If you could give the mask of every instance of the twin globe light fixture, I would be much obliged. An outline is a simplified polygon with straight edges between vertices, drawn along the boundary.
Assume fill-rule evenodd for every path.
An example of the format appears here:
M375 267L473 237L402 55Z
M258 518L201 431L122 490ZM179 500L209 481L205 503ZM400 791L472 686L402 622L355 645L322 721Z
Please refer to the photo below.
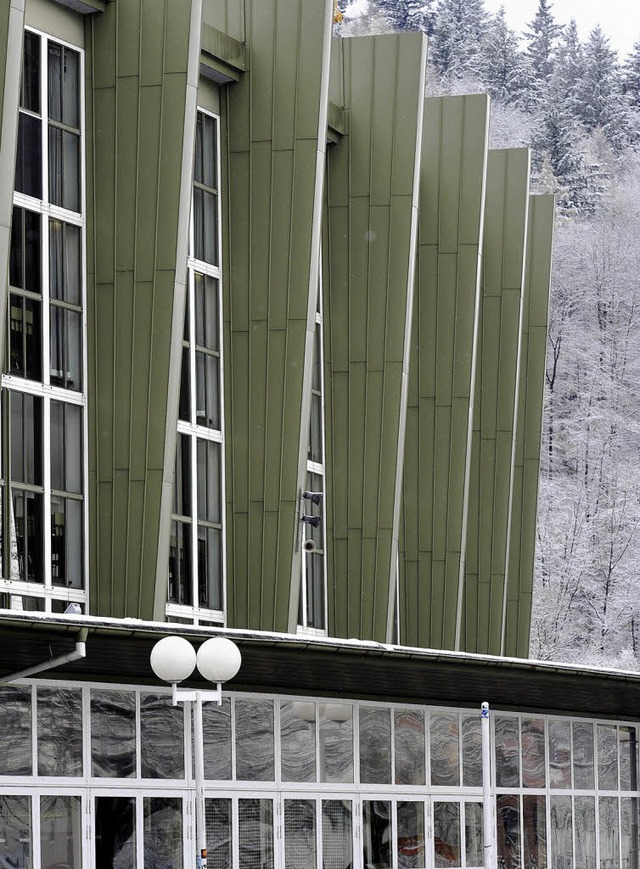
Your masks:
M236 644L227 638L217 637L206 640L196 651L189 641L179 636L167 636L157 642L151 651L150 662L153 671L158 678L172 685L172 700L175 707L179 701L196 699L196 692L181 691L178 696L177 685L192 674L196 667L203 677L217 686L215 691L197 691L203 701L210 701L222 705L222 683L232 679L239 671L241 664L241 654Z

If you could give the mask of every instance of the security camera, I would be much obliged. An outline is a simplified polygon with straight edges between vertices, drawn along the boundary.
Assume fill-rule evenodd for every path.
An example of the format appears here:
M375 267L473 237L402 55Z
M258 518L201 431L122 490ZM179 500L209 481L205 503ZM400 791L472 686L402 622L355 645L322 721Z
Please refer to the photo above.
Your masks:
M307 538L303 543L303 547L304 552L308 553L312 553L316 551L317 547L316 542L311 538Z
M320 528L322 521L322 517L320 516L303 515L299 518L302 523L310 525L315 528Z
M318 505L322 502L323 498L323 493L321 492L304 491L301 497L305 500L310 500L313 504Z

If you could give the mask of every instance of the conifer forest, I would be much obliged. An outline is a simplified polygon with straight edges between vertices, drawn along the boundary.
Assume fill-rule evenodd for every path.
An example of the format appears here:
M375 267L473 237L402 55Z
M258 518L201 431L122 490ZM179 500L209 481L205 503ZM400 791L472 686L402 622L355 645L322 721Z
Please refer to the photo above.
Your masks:
M580 39L575 21L561 27L548 0L541 0L525 32L517 33L509 28L503 11L490 15L482 0L340 0L345 17L339 28L343 36L419 29L428 35L428 94L488 92L492 99L491 147L530 146L532 158L532 192L555 193L557 214L551 291L538 516L536 565L530 657L628 669L640 670L640 38L630 55L620 58L599 26Z

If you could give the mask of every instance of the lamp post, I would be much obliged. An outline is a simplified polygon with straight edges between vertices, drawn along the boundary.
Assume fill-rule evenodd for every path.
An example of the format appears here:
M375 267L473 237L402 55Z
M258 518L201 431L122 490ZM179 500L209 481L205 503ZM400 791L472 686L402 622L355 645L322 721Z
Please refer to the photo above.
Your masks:
M490 731L490 712L488 703L484 701L481 705L481 734L482 756L483 802L483 861L484 869L494 869L495 865L494 856L494 840L493 797L491 787L491 754Z
M180 636L168 636L158 641L151 650L150 663L156 676L172 685L172 700L174 707L180 702L190 702L193 715L196 819L196 868L206 869L207 857L205 812L203 723L202 704L207 701L222 705L222 684L236 676L241 664L241 654L235 643L225 638L212 638L205 641L196 652L192 644ZM216 685L216 690L179 690L177 685L192 673L196 666L202 676Z

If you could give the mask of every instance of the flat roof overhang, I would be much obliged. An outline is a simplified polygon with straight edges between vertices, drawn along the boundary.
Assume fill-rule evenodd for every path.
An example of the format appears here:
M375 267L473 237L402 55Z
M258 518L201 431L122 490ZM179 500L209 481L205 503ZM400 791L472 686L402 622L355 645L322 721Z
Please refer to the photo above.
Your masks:
M473 707L486 700L496 709L640 720L640 674L564 664L387 645L379 643L240 630L206 628L90 617L0 613L0 682L9 675L72 651L80 629L87 629L86 658L32 676L42 678L150 685L160 685L149 664L150 649L160 637L177 632L196 644L212 636L226 636L234 640L242 651L243 663L238 676L227 685L230 690L348 698L403 703ZM183 685L205 686L197 673Z

